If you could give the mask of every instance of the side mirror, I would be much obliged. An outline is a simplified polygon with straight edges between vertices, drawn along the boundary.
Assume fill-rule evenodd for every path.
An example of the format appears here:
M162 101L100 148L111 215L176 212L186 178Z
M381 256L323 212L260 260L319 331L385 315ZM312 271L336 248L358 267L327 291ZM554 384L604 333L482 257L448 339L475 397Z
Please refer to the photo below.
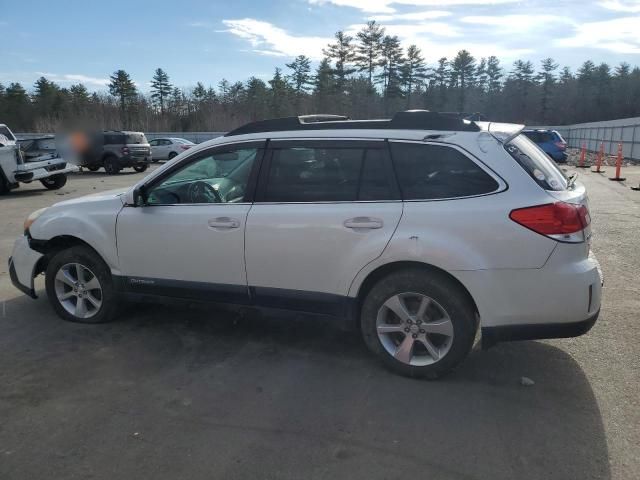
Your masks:
M125 202L127 206L138 207L146 205L147 201L147 195L145 185L141 185L126 192Z

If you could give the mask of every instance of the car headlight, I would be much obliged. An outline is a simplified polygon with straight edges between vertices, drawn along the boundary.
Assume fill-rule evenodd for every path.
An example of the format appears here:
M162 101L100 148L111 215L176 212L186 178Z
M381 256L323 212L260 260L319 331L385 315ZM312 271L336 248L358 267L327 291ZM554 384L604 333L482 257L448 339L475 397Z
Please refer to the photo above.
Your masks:
M33 223L46 209L46 207L37 210L33 212L28 216L24 222L24 231L26 232Z

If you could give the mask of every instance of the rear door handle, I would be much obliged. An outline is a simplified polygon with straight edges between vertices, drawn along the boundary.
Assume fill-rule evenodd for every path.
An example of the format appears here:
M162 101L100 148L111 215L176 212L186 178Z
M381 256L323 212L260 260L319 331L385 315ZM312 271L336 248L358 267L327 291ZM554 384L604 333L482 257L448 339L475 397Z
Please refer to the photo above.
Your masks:
M212 228L219 229L234 229L240 227L240 221L236 219L228 217L219 217L208 220L208 226Z
M369 217L356 217L344 221L343 225L347 228L358 230L359 229L378 229L383 227L383 222L381 219Z

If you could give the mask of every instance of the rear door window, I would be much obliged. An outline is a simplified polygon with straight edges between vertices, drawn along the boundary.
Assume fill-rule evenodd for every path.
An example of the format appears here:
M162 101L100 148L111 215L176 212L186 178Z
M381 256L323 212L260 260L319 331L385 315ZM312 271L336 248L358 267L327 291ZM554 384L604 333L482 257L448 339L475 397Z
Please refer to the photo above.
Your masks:
M504 147L507 151L516 161L533 179L539 185L546 190L559 191L567 189L567 179L553 161L536 145L525 135L521 134L513 139Z
M339 202L389 200L397 199L391 184L392 179L388 171L388 157L386 148L348 147L301 147L275 148L272 153L263 201L272 202Z
M393 162L402 194L404 200L421 200L455 198L482 195L496 191L499 187L498 182L468 157L461 152L451 147L439 145L431 145L408 143L390 142Z

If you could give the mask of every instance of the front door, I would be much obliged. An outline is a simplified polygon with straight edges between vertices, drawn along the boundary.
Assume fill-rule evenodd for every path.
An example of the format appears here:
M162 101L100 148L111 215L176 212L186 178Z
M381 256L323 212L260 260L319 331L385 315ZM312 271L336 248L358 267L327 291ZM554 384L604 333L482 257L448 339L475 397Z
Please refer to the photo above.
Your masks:
M117 219L117 241L119 261L125 289L132 292L237 303L246 303L248 299L244 258L244 232L247 215L250 209L251 182L263 152L262 145L254 143L238 144L196 153L147 186L147 197L145 206L123 208Z
M402 205L393 179L386 141L330 140L314 141L271 141L265 164L261 170L256 202L248 215L246 235L247 280L255 302L260 305L339 315L344 313L349 286L358 271L381 254L389 241L401 217Z

